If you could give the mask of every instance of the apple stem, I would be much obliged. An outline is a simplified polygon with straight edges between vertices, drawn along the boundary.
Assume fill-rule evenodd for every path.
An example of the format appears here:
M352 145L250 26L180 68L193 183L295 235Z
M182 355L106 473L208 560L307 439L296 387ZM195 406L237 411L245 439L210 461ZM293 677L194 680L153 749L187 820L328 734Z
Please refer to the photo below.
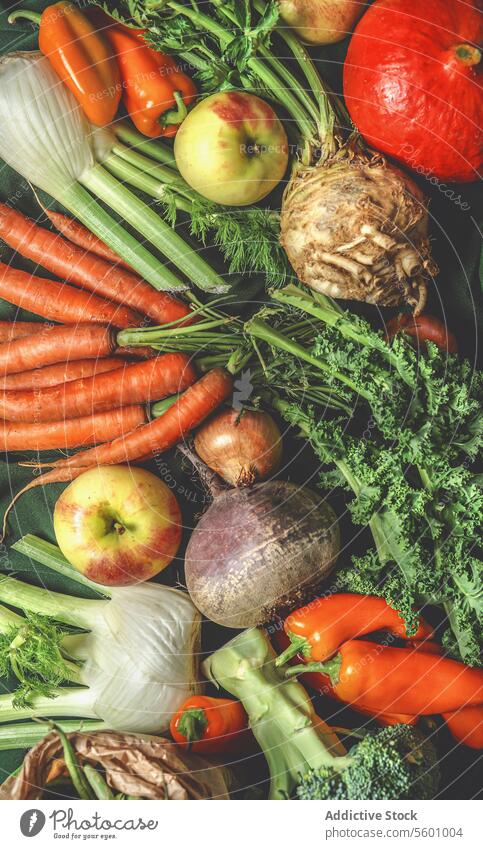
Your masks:
M124 534L126 530L126 528L119 522L115 521L114 524L114 530L120 535Z

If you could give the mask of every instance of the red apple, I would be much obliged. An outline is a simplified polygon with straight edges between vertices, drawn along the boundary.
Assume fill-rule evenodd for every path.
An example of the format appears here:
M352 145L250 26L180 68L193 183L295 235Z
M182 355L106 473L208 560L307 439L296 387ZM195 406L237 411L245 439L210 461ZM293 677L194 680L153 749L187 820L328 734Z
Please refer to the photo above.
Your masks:
M256 96L244 92L228 91L212 95L200 102L189 114L178 131L174 147L176 162L180 172L189 185L205 197L219 204L241 206L255 203L271 192L284 176L288 160L288 143L284 128L270 105Z
M164 569L177 553L182 533L182 521L179 505L173 492L155 475L143 469L118 465L97 467L82 474L65 489L57 501L54 512L54 528L58 544L63 554L76 569L91 580L109 586L131 585L152 577Z

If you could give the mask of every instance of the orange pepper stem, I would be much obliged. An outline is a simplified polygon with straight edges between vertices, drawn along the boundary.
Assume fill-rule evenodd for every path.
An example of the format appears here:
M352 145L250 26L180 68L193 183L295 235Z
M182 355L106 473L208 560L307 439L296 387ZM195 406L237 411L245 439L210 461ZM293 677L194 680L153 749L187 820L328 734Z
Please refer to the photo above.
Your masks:
M159 117L158 122L160 126L165 127L169 125L180 125L186 117L188 113L186 105L182 97L182 93L179 91L174 91L173 96L177 105L176 109L172 109L167 111Z
M179 720L177 727L178 732L190 743L200 740L203 736L208 724L205 710L201 708L189 708L183 712Z
M13 24L18 20L26 20L30 21L39 25L41 18L41 14L33 11L27 10L16 10L9 15L7 20L9 24Z
M304 637L289 631L287 635L290 640L290 644L276 659L275 664L277 667L282 666L298 654L305 656L310 656L311 648L309 641Z
M285 673L285 677L288 678L301 674L315 672L327 675L330 679L332 685L338 684L339 679L339 675L342 662L342 658L341 654L337 654L333 659L322 662L314 662L296 665L288 669Z

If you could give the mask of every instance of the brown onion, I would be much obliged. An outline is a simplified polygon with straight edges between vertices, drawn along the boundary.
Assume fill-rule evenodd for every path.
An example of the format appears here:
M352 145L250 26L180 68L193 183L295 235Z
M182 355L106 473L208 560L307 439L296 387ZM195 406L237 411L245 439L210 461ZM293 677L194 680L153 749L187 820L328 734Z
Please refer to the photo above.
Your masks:
M233 486L243 487L268 478L278 469L282 456L282 438L279 428L271 416L265 412L245 410L241 412L231 409L217 414L198 431L194 441L195 448L198 455L208 467Z

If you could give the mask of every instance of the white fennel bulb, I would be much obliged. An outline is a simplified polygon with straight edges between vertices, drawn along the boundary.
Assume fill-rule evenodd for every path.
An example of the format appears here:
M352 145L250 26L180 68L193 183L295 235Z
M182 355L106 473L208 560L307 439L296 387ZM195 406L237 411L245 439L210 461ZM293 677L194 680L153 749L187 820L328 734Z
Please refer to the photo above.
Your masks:
M27 698L20 702L16 693L0 696L0 722L37 716L81 717L102 720L108 727L122 731L158 733L168 728L171 717L195 688L200 624L200 615L185 592L151 582L109 590L110 598L101 600L83 599L31 586L9 577L0 578L0 600L36 616L28 620L0 606L0 663L7 673L15 675L24 687L28 683ZM52 626L53 620L88 631L84 633L64 635ZM37 652L41 681L33 675L31 666L32 648ZM63 679L84 687L69 688L57 686Z

